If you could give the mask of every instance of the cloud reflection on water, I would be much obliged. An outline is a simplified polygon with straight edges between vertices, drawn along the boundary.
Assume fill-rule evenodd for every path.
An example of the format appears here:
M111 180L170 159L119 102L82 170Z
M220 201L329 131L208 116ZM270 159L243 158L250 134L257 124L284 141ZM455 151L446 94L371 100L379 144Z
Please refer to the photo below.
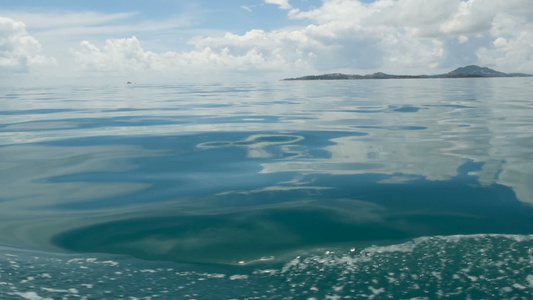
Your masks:
M70 250L127 253L146 258L197 261L251 259L292 248L355 241L403 238L422 235L488 232L526 232L531 226L531 209L523 203L533 203L532 178L530 103L523 99L525 87L520 82L463 80L401 81L282 83L239 90L223 86L202 87L139 87L117 90L89 90L88 94L105 99L94 102L79 91L63 92L76 99L66 101L53 96L40 99L41 95L23 95L2 103L6 111L0 129L1 206L2 224L0 242L24 241L36 245L50 239L58 246Z

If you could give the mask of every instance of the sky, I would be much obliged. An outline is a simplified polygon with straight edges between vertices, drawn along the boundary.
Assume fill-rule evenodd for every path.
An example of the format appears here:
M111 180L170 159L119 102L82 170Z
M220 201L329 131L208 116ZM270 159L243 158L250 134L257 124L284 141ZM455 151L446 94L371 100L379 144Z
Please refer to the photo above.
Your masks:
M225 0L172 0L130 1L106 0L78 1L0 0L0 85L21 83L98 82L117 82L132 81L142 83L200 82L273 80L315 74L333 73L368 74L380 71L392 74L440 74L470 64L489 67L499 71L533 73L533 0Z

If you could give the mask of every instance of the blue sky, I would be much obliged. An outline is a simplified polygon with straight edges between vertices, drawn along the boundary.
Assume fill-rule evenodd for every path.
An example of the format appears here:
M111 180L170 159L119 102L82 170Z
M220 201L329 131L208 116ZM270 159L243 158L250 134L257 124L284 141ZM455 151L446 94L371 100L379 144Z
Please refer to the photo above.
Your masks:
M149 81L169 81L180 78L215 81L230 78L237 80L269 80L309 74L336 72L367 74L378 71L401 74L440 73L468 64L483 65L506 72L533 72L533 7L530 0L294 0L221 0L85 1L0 1L0 76L4 82L19 80L29 77L39 81L52 80L131 78Z
M229 1L211 0L182 1L178 0L128 1L34 1L22 1L3 1L1 12L7 12L7 15L23 12L27 13L26 24L28 31L37 34L54 28L54 26L48 27L44 24L33 24L30 19L34 14L41 15L66 15L78 12L95 12L103 15L124 14L129 14L128 17L120 18L104 23L109 26L132 26L131 30L114 32L110 31L105 34L86 34L80 37L87 39L94 39L121 38L128 34L142 37L146 40L156 40L158 36L165 37L169 34L174 35L161 46L176 50L175 46L182 47L187 44L178 42L205 32L231 32L237 34L244 34L251 29L262 29L268 31L289 26L302 25L307 22L288 19L286 10L280 9L278 5L266 3L262 0L233 0ZM166 22L177 22L176 26L167 26L160 32L138 30L135 25L146 23ZM323 3L319 0L298 0L290 2L295 8L308 9L319 7Z

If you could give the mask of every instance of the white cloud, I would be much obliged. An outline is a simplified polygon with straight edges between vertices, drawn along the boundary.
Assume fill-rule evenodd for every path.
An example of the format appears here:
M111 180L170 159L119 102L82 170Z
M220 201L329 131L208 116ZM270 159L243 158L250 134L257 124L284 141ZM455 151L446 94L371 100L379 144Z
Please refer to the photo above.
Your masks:
M291 17L297 19L309 19L321 24L335 24L347 27L389 27L406 30L421 37L436 37L441 35L479 32L485 30L490 30L494 19L501 14L509 14L515 16L530 16L533 12L529 0L511 0L507 1L495 0L434 0L430 1L422 0L378 0L369 4L365 4L359 1L349 0L324 0L323 5L317 9L306 11L291 12Z
M493 65L498 66L505 70L516 72L531 72L533 69L533 31L519 31L509 40L503 37L496 38L493 42L493 46L485 47L481 48L476 52L481 63L487 65Z
M53 22L46 16L40 28L51 36L102 34L109 31L115 35L138 36L129 38L107 39L104 44L98 44L105 39L96 38L71 47L70 55L74 58L71 68L78 73L138 74L170 77L185 73L188 78L211 78L230 77L234 74L245 74L246 78L265 78L266 74L276 78L314 73L335 72L366 73L378 71L407 74L432 73L447 71L466 64L480 64L506 72L533 72L533 7L528 0L431 0L378 0L369 4L354 0L324 0L321 6L305 11L294 8L287 0L264 0L265 3L274 4L287 11L288 22L305 25L281 28L273 31L253 29L241 34L204 31L204 35L187 40L190 48L165 47L164 52L156 47L166 40L160 37L155 44L152 36L141 36L145 31L158 32L178 27L189 20L181 19L143 23L131 23L133 12L107 15L95 13L78 13L79 23L72 18ZM4 63L18 61L18 66L39 62L40 44L25 31L23 24L10 25L10 34L3 32L2 36L19 36L17 51L6 52L19 59L4 59ZM180 38L178 34L168 31L164 34L167 39ZM132 24L125 26L124 19Z
M252 30L240 35L230 33L216 37L199 37L189 41L199 51L208 48L217 53L224 51L237 57L247 54L251 49L261 54L267 64L275 59L301 68L293 68L293 74L297 75L305 70L320 72L340 71L365 73L381 70L393 73L404 73L408 74L440 72L468 64L484 64L507 71L533 69L528 63L524 64L522 60L532 61L526 54L532 53L528 35L533 13L527 0L496 1L482 0L436 0L432 1L418 0L380 0L366 4L360 1L348 0L324 0L322 6L308 11L297 10L284 1L265 1L291 9L287 15L292 19L302 20L312 23L306 27L281 29L273 31ZM508 42L506 48L495 49L493 41L503 35ZM513 53L515 59L504 53Z
M379 0L369 4L365 4L359 1L343 0L325 0L321 7L308 11L290 11L289 16L294 19L308 20L313 22L315 31L321 33L321 40L328 36L328 44L332 47L336 44L338 49L358 49L372 45L369 50L379 53L374 64L387 69L414 73L428 67L447 69L459 66L463 64L484 63L510 71L514 70L531 71L531 57L526 55L533 52L528 33L532 31L533 7L529 0L494 1L490 0L434 0L430 1L420 0ZM508 40L508 48L494 49L493 40L503 37ZM367 55L360 60L372 59ZM353 67L362 66L354 62ZM353 55L351 59L357 59L357 55Z
M312 20L314 24L301 28L291 28L267 32L260 30L252 30L242 35L227 33L225 36L198 38L190 42L197 48L228 49L232 53L238 55L246 52L250 49L257 49L263 53L280 55L289 63L312 66L316 71L357 70L372 70L381 68L385 66L392 66L399 70L412 69L413 66L436 66L438 61L444 57L443 43L434 39L422 39L415 35L393 26L384 26L382 21L370 26L365 25L377 11L381 10L390 4L386 1L380 1L370 5L365 5L357 1L337 1L326 1L322 7L308 12L297 12L293 10L288 14L293 18ZM295 73L302 70L293 69Z
M278 5L281 9L285 9L288 10L292 9L292 6L290 5L288 0L263 0L268 4L273 4Z
M154 60L155 54L151 52L145 52L141 47L137 38L133 37L128 39L113 39L107 40L102 50L87 41L82 41L78 50L72 51L76 59L77 65L83 69L91 71L114 72L131 72L149 69L152 61Z
M0 72L6 71L14 71L18 72L22 71L26 71L29 67L34 66L50 64L54 62L54 60L46 57L41 54L41 44L26 31L25 26L22 22L17 22L11 19L0 17Z
M469 38L463 35L460 35L458 38L458 40L461 44L466 43L469 39Z
M136 37L120 39L108 39L103 47L99 48L87 41L82 41L78 48L70 50L75 57L76 64L82 72L92 72L114 74L123 76L127 75L145 78L161 76L169 78L189 79L196 77L209 77L216 80L222 78L217 76L237 75L241 73L254 72L274 72L279 75L280 70L288 69L296 64L289 64L281 55L277 55L276 51L264 52L256 48L250 48L239 54L233 54L228 47L221 48L201 47L194 51L182 52L171 51L163 53L156 53L144 50Z

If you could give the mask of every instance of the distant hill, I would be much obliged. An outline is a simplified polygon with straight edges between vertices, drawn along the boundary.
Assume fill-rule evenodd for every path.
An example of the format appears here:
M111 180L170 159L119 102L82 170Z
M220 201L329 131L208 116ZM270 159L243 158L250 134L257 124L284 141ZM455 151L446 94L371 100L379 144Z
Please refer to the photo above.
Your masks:
M446 74L428 75L393 75L380 72L364 75L353 75L338 73L318 75L311 75L295 78L282 79L286 81L297 80L350 80L373 79L406 79L429 78L478 78L501 77L533 77L531 74L515 73L504 73L485 67L481 67L474 65L468 65L470 66L460 67Z

